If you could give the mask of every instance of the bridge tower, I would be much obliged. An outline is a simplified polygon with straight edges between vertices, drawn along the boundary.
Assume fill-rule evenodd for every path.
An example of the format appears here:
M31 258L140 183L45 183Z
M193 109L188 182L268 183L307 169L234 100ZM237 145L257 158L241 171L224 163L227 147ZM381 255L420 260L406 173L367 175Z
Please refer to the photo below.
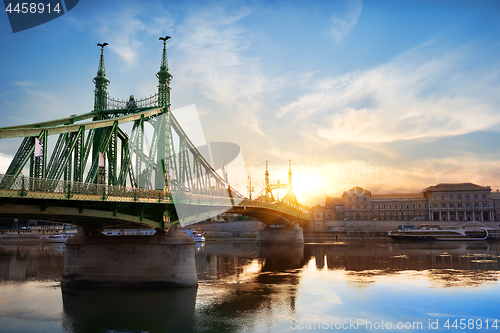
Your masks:
M266 161L265 181L265 185L258 197L257 200L261 201L274 203L275 202L280 202L297 208L300 206L297 200L293 189L292 180L291 160L289 160L288 185L287 183L280 183L280 180L276 183L270 183L269 176L268 166L268 162ZM282 189L287 191L280 201L273 193L273 191Z
M289 179L289 184L291 187L292 183L292 177L291 164L291 160L289 160L289 173L288 171Z
M104 119L102 112L107 109L107 96L108 98L107 88L110 82L106 76L104 58L104 48L108 43L96 44L101 47L101 52L96 77L92 78L95 85L94 96L94 111L95 115L93 119L95 121ZM93 136L92 153L92 161L98 161L98 167L97 176L93 182L100 184L105 184L105 162L104 157L106 152L101 151L101 141L102 143L105 129L96 129ZM110 162L110 170L113 165L112 156L107 157L111 157ZM65 179L69 180L72 176L66 175ZM112 154L109 150L107 154ZM108 176L113 177L113 173ZM114 142L115 146L116 142Z
M104 47L109 43L105 43L101 44L96 44L101 47L101 52L96 77L92 78L95 85L94 96L94 112L98 113L99 111L107 110L107 96L108 98L107 89L108 84L111 82L107 79L105 71L104 54Z
M171 38L169 35L158 39L163 41L163 51L161 60L160 69L156 76L158 80L158 106L163 108L163 115L160 119L160 128L157 139L157 149L156 164L163 167L156 167L155 178L155 190L170 190L171 176L168 170L171 170L176 167L175 157L170 148L173 147L173 139L171 129L171 124L170 115L171 111L170 96L170 83L173 77L169 72L168 65L166 45L167 40Z

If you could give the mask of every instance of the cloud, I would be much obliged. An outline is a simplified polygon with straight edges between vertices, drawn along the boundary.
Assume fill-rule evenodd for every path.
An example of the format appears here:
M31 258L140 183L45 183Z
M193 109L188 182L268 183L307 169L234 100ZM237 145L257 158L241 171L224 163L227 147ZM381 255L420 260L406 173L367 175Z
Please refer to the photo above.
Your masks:
M11 162L13 158L13 156L6 155L2 153L0 153L0 174L5 174L5 173L10 165Z
M136 16L138 12L135 8L129 8L123 7L111 13L109 12L104 15L104 17L98 20L100 35L107 40L110 45L108 47L111 51L117 53L120 58L128 65L135 65L137 62L139 57L136 51L141 47L142 43L138 40L137 35L145 30L145 26Z
M311 81L306 93L287 105L283 106L276 116L281 118L295 115L295 122L309 122L312 130L333 145L345 142L350 143L384 143L402 140L412 140L432 137L453 136L488 129L500 123L500 114L496 111L500 99L496 93L500 87L498 65L472 67L467 65L482 51L465 46L437 55L435 49L427 45L406 52L387 63L369 70L352 72L337 77L325 78L317 82Z
M68 110L68 106L60 96L51 93L41 89L38 89L38 84L34 82L30 81L16 81L9 84L16 86L21 87L24 95L18 105L27 109L28 110L32 110L34 109L38 111L37 114L39 116L45 114L64 112Z
M82 32L85 30L86 24L80 20L79 20L73 16L67 15L62 19L64 19L67 25L74 28L80 32Z
M142 5L127 2L119 4L111 10L104 13L97 19L98 25L97 33L109 44L108 48L119 56L125 63L128 68L131 68L138 64L142 54L139 50L145 46L142 40L146 37L163 35L167 31L171 31L174 25L175 21L166 9L163 8L162 4L155 4L151 11L146 13Z
M345 4L344 12L338 13L335 16L331 17L331 31L337 43L340 43L341 40L347 36L350 31L356 24L362 11L363 5L361 0L353 0L351 1L347 1Z
M249 55L253 37L251 32L244 28L240 21L252 13L246 7L230 13L221 7L211 8L209 9L200 9L185 20L179 30L182 37L176 45L176 55L183 60L176 69L178 78L176 84L180 85L180 89L196 89L205 97L219 104L231 108L237 115L236 119L244 121L245 126L250 127L253 131L263 135L260 127L258 114L262 106L256 97L264 91L265 78L259 66L259 58Z
M494 191L500 187L500 183L498 179L498 169L500 166L500 162L496 160L483 158L473 155L459 157L435 159L428 158L417 161L413 161L410 166L399 166L379 165L377 177L360 181L365 185L367 189L375 193L397 193L420 192L423 188L440 183L454 183L471 182L483 186L491 186Z

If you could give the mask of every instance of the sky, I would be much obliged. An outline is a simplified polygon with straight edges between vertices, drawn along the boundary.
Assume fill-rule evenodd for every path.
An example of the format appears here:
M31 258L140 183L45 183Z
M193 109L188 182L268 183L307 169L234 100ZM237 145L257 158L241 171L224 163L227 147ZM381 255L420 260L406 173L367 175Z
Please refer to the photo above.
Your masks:
M172 110L195 104L207 141L232 141L240 146L247 174L227 176L240 180L237 185L242 193L248 195L246 176L251 175L256 196L264 183L265 161L269 161L270 181L288 182L288 161L292 160L294 189L300 202L307 205L323 203L326 196L339 196L352 186L361 186L375 193L419 192L426 187L440 183L470 182L500 190L500 133L500 2L496 1L269 1L104 1L80 0L76 7L57 19L24 31L12 33L6 13L0 15L1 62L0 89L0 127L55 119L91 111L93 104L93 78L96 74L100 51L96 44L106 42L105 59L110 96L126 100L131 93L138 98L155 94L163 44L157 37L168 35L172 37L167 43L169 68L172 75ZM20 142L14 139L0 140L0 173L4 173Z

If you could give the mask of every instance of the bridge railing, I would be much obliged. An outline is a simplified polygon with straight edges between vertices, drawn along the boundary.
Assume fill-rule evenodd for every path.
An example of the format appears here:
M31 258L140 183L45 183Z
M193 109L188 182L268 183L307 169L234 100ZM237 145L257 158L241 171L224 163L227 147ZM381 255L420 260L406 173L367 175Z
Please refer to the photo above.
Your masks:
M8 175L0 175L0 183L13 184L8 188L2 190L9 190L18 191L19 196L24 197L30 192L45 193L65 193L68 199L76 195L87 195L100 196L103 201L110 197L114 197L131 198L135 200L141 198L162 200L163 199L173 202L172 195L174 196L176 204L182 204L212 206L233 207L233 206L248 207L266 208L283 212L292 215L305 214L304 210L281 203L271 203L255 200L251 200L239 198L222 197L211 195L205 195L186 192L178 193L171 193L167 191L157 190L151 190L102 184L87 183L70 181L46 179L26 177L22 175L15 177Z
M154 95L140 99L134 101L134 106L132 107L139 107L137 108L145 107L149 107L158 106L158 94L154 94ZM128 108L128 105L129 101L116 99L108 96L107 99L107 109L109 110L120 109L124 109Z
M244 200L239 204L240 208L242 206L247 207L266 208L283 212L288 214L295 215L303 214L304 218L306 214L306 210L301 207L297 206L291 206L286 204L280 203L271 203L258 200Z
M12 183L12 185L5 190L19 191L20 196L26 196L28 192L49 193L65 193L69 198L75 195L97 195L101 196L105 199L110 196L136 198L161 199L171 199L169 192L158 190L151 190L102 184L87 183L70 181L46 179L34 178L22 176L15 177L7 175L0 175L0 183Z
M109 197L143 198L152 199L163 199L172 200L172 195L169 191L144 189L110 185L58 180L35 178L21 176L15 177L7 175L0 175L0 184L4 182L12 185L5 190L10 190L19 191L20 196L25 196L28 192L49 193L63 193L71 197L74 195L97 195L102 196L104 200ZM228 197L220 197L212 195L205 195L186 192L175 192L176 203L182 204L201 205L217 205L227 207L231 207L235 201Z

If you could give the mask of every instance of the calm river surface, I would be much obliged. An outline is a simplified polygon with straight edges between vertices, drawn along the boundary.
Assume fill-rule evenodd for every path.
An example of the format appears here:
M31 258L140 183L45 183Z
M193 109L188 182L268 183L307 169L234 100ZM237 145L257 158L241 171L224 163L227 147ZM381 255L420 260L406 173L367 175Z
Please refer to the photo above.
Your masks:
M500 332L500 243L466 242L401 244L379 241L349 241L323 244L308 244L297 246L275 246L261 247L253 243L235 243L229 242L207 243L195 250L199 284L198 288L166 290L130 290L124 289L62 290L59 283L64 259L64 245L0 245L0 332L103 333L108 329L144 330L151 333L164 332L296 332L325 331L350 332Z

